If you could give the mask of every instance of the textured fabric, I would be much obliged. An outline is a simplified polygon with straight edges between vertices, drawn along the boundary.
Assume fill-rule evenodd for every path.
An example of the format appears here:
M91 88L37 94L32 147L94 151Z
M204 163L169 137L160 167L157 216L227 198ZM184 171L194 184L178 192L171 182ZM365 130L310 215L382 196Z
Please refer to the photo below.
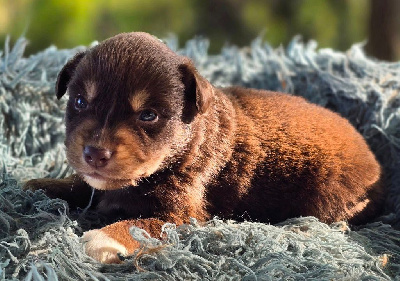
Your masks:
M388 196L385 215L365 226L352 230L344 223L326 225L311 217L291 219L276 225L247 222L222 221L216 218L201 226L194 219L191 224L178 227L168 224L164 226L166 242L148 238L140 229L132 228L132 235L142 243L142 249L120 265L101 265L85 255L79 239L82 231L99 226L102 221L94 212L83 210L70 210L65 201L47 198L42 192L25 192L21 190L22 182L31 178L50 177L63 177L71 172L66 163L63 143L64 135L63 118L67 99L55 99L54 84L58 73L65 62L85 46L63 51L52 47L29 57L22 56L27 42L21 37L10 50L8 41L0 55L0 202L0 279L11 280L191 280L388 280L400 278L400 232L396 230L400 225L400 97L399 93L400 65L371 60L365 56L361 45L355 45L345 53L326 49L317 50L316 42L302 44L297 37L285 48L274 49L257 39L247 48L226 47L217 55L207 55L208 41L201 39L189 40L184 48L177 50L175 38L168 39L169 46L194 60L201 74L218 86L238 85L289 92L336 111L349 120L364 136L384 168L387 179Z

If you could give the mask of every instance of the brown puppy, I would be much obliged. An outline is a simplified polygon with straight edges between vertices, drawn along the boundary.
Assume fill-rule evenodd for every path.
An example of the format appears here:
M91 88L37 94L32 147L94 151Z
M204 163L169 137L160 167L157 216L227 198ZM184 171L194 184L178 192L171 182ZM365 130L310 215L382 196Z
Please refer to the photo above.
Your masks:
M190 60L174 53L158 40L146 33L129 33L115 36L85 52L78 54L65 65L59 75L56 87L57 99L68 92L69 98L66 115L66 147L68 162L78 174L64 180L35 180L28 182L27 186L34 189L42 188L51 196L60 197L77 204L85 204L90 193L90 186L102 191L97 203L98 212L120 214L131 219L117 222L98 230L92 230L84 234L87 254L102 262L119 262L117 251L125 255L133 252L139 245L129 234L129 227L135 225L143 228L153 235L159 235L162 224L167 221L179 224L188 222L191 216L203 222L216 215L226 218L240 219L243 214L253 220L273 223L295 216L314 216L327 223L342 220L358 223L373 215L382 199L381 169L363 138L346 120L328 110L309 103L301 98L280 93L239 88L216 89L197 72Z

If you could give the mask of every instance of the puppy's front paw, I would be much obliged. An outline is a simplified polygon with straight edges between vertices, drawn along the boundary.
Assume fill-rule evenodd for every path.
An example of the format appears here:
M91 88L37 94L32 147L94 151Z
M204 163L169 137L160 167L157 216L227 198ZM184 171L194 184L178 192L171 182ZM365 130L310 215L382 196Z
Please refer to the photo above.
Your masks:
M43 190L48 197L53 198L57 198L62 199L68 202L70 206L86 207L90 201L92 194L92 188L88 185L77 175L72 175L62 179L58 179L46 178L29 180L24 184L23 189L26 190L36 191L37 190Z
M111 237L104 231L100 229L96 229L85 232L81 239L84 244L85 242L85 250L86 254L98 261L102 263L121 263L118 253L124 256L128 254L128 249L123 245L116 240Z
M24 182L23 189L26 190L32 190L30 191L42 190L46 191L49 185L50 180L48 179L33 179L31 180L30 180L25 183Z
M140 247L140 243L131 236L129 229L133 226L141 228L154 237L160 236L159 235L164 222L158 219L151 219L126 220L117 222L106 226L101 229L91 230L84 233L82 240L85 244L85 253L101 263L120 263L121 261L118 256L118 252L123 256L131 255Z

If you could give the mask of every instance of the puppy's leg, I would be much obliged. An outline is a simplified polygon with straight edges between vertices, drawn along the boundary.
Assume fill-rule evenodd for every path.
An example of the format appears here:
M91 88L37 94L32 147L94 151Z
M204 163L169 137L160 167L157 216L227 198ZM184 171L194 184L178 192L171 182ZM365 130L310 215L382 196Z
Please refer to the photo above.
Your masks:
M85 244L85 253L101 263L120 263L121 261L117 254L119 253L124 256L131 254L140 247L139 242L133 239L129 232L130 227L135 226L143 229L149 233L151 237L159 237L162 226L165 222L157 219L149 218L151 219L126 220L114 223L100 229L91 230L84 233L82 240Z
M364 224L369 222L382 213L384 209L384 204L386 196L385 182L382 177L378 182L372 184L369 190L364 197L347 212L350 218L349 221L350 224L357 225Z
M85 207L88 203L90 199L92 192L92 188L82 180L79 176L75 174L63 179L53 179L47 178L30 180L23 185L24 190L43 190L48 197L52 198L59 198L67 201L70 206Z

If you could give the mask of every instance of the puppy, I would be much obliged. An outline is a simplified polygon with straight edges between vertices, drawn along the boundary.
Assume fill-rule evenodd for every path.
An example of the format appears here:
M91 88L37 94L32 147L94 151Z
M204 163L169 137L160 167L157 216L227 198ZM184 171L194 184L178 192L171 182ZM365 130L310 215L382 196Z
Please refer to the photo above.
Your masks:
M377 213L383 197L383 185L381 181L381 168L362 137L347 121L331 111L309 103L302 98L281 93L235 87L221 89L213 86L199 74L189 59L176 54L160 41L145 33L127 33L115 36L84 52L78 54L65 65L57 78L56 91L58 100L67 92L69 96L66 114L66 150L69 163L77 174L62 180L32 180L27 183L28 188L45 190L49 196L64 198L72 204L81 205L87 204L92 187L100 191L96 204L99 212L129 219L116 222L103 228L86 232L83 237L87 254L104 263L120 262L117 254L130 255L140 245L129 235L129 228L134 225L139 226L155 237L159 236L161 227L166 221L182 225L192 217L204 222L214 216L237 219L245 217L255 221L274 223L291 217L314 216L327 223L344 220L359 224Z

